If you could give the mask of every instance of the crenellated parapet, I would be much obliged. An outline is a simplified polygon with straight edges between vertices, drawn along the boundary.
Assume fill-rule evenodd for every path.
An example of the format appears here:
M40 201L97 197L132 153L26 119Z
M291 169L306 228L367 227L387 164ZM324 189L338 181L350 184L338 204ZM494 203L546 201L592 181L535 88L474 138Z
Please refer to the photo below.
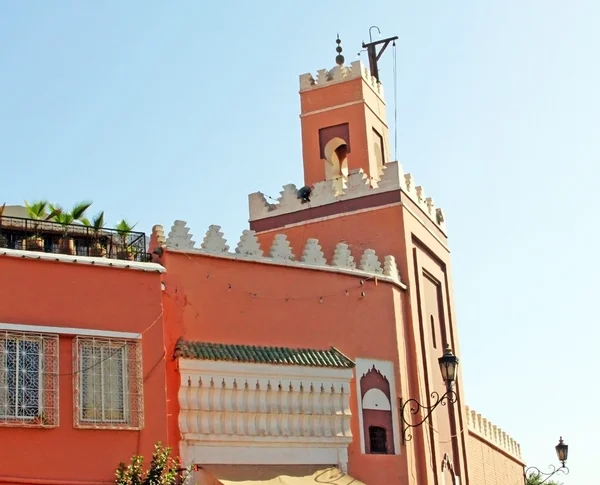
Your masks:
M300 91L316 89L355 79L362 78L379 96L383 100L384 94L382 86L370 72L368 68L359 60L351 63L350 67L343 65L337 65L330 70L324 69L318 70L316 78L310 73L303 74L299 76L300 84Z
M392 282L401 284L399 270L394 255L385 255L382 261L373 249L365 249L356 259L348 245L341 242L336 245L331 261L327 260L318 239L308 238L298 259L285 234L276 234L270 248L262 248L254 230L244 230L233 252L231 252L220 226L211 224L199 248L192 239L192 235L185 221L176 220L165 239L163 227L158 225L153 228L152 240L162 242L161 247L173 250L199 253L233 259L269 263L281 264L323 270L333 270L353 274L377 275L383 279L388 279Z
M344 187L332 180L326 180L315 184L311 187L310 202L304 202L298 198L298 187L292 183L284 186L276 203L267 201L265 195L261 192L249 194L249 209L250 221L265 219L357 198L401 190L420 208L423 214L436 224L445 233L445 219L442 209L436 207L432 198L426 196L424 189L416 184L411 174L405 174L399 162L392 162L385 165L383 174L379 180L367 177L363 170L354 170L349 173Z
M477 435L493 445L501 449L518 460L522 460L520 445L512 438L498 427L474 410L466 407L467 422L469 432L473 433Z

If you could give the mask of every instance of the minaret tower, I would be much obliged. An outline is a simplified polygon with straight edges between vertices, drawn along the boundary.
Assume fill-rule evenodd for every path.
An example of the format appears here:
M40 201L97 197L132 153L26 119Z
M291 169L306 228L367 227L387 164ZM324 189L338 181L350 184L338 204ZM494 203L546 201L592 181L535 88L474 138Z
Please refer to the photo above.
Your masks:
M355 169L362 169L371 182L375 187L383 174L384 166L390 159L386 111L382 85L357 61L346 67L341 42L338 35L336 51L335 66L330 70L323 69L319 71L316 78L309 74L300 75L301 122L304 175L305 185L310 186L323 181L333 181L336 193L342 193L347 184L349 173Z
M384 49L394 38L363 44L369 53L370 67L365 67L359 60L346 66L338 36L334 68L318 70L316 77L307 73L300 76L301 121L304 186L284 185L277 203L269 202L261 192L249 195L250 227L257 232L262 247L270 247L275 233L284 233L296 252L301 251L306 237L317 238L327 259L335 260L334 247L342 239L355 256L371 248L375 254L394 255L401 281L406 285L377 319L365 321L371 332L395 332L397 355L369 355L373 359L385 359L393 364L396 395L390 395L392 415L398 412L397 404L413 398L429 405L432 392L444 393L445 387L438 366L438 359L448 344L460 356L450 269L450 257L443 213L397 162L390 159L389 138L384 95L377 64ZM456 405L437 407L429 423L412 430L413 441L398 440L387 451L397 457L388 462L389 470L381 468L384 462L373 456L365 432L358 429L355 442L349 448L351 470L378 470L381 475L372 483L385 483L385 477L395 477L398 472L403 483L441 484L444 476L443 460L452 463L453 472L463 485L469 483L464 430L467 424L462 395L462 381L459 375L456 385L458 397ZM371 480L355 473L356 479Z

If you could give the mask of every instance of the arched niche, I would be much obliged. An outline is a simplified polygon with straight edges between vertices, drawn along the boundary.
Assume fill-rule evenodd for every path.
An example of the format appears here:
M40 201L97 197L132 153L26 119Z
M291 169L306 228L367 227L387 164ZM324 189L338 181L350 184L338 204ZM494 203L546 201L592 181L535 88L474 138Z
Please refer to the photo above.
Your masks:
M348 145L347 141L339 137L334 137L328 141L323 150L325 159L325 175L327 180L333 180L335 188L342 190L345 186L349 172L347 156L348 152Z
M373 365L360 379L361 406L365 454L395 454L393 421L389 380Z

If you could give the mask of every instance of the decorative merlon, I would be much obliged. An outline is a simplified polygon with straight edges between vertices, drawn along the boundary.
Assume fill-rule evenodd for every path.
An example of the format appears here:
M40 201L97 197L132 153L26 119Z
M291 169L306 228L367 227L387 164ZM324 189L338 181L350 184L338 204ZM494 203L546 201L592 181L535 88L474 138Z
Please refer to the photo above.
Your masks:
M360 61L352 62L350 66L341 65L335 66L331 70L323 69L318 70L316 78L310 73L303 74L299 76L300 87L300 91L304 91L316 89L355 79L362 78L366 83L370 85L380 98L384 98L383 86L371 74L368 68Z
M186 221L176 220L173 225L171 230L169 233L167 238L168 244L171 247L183 249L190 249L194 247L195 243L192 239L193 234L189 234L189 230L186 226Z
M252 257L263 257L263 252L256 236L255 231L249 230L244 230L236 248L235 252L243 256Z
M476 434L490 443L503 450L518 460L522 460L520 445L512 438L498 427L493 424L480 414L466 406L467 423L469 431Z
M221 253L225 253L229 251L229 246L225 243L227 243L223 236L223 232L220 231L221 227L217 225L211 225L208 230L202 242L201 247L204 251L213 253L217 254Z
M356 265L354 261L354 258L350 250L348 245L344 243L338 243L335 248L333 257L332 261L332 265L336 267L350 269L356 269Z
M156 245L161 246L165 244L166 239L163 226L161 225L154 225L152 229L152 236L155 236Z
M244 230L234 252L230 252L225 238L220 230L220 226L211 225L206 233L200 248L196 247L185 221L176 220L162 246L168 249L180 250L226 257L257 262L270 262L282 264L333 270L338 269L348 273L357 272L365 273L369 275L379 275L396 283L401 283L399 272L394 256L385 255L382 262L373 249L365 249L358 259L359 263L358 270L352 251L346 243L341 242L336 245L330 262L329 263L317 238L309 238L302 249L297 254L301 254L298 260L285 234L276 234L268 251L262 249L255 232L251 230ZM152 237L160 241L160 232L164 233L162 226L154 226Z
M369 179L363 170L352 170L348 175L345 185L336 184L331 180L319 182L313 185L309 203L303 203L297 196L298 188L293 184L288 184L284 186L276 203L270 203L262 192L249 194L249 209L250 221L265 219L347 200L394 191L401 190L421 209L423 213L443 231L445 231L445 218L442 210L436 207L432 198L426 196L423 187L416 185L411 174L405 174L399 162L391 162L385 165L383 174L379 180Z

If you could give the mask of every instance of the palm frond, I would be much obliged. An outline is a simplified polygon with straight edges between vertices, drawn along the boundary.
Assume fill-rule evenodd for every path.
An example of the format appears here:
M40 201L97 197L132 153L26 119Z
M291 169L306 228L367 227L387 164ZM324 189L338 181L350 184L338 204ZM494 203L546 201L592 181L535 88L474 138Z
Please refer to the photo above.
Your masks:
M106 224L104 215L104 211L101 211L101 212L94 216L92 222L92 226L97 230L104 228L105 224Z
M88 202L84 201L85 202L80 202L75 204L71 210L70 212L73 217L73 220L80 220L83 216L84 218L85 213L89 208L92 204L92 202Z
M39 220L46 220L50 215L47 210L49 205L48 201L44 200L40 200L30 203L25 200L25 205L28 215L30 219Z

